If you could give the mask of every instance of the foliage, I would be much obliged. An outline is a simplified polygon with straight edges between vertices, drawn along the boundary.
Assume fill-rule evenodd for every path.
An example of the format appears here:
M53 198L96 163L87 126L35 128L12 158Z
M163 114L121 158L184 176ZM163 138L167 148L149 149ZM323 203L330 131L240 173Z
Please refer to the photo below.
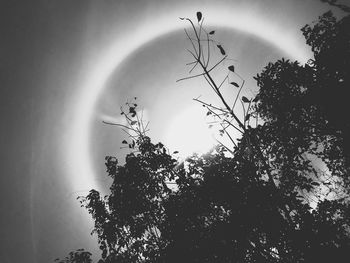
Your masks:
M121 165L115 157L106 157L107 174L113 179L109 195L103 197L98 191L93 190L80 201L93 217L95 224L93 233L97 234L102 256L100 262L309 262L341 262L343 258L349 257L350 248L349 171L349 125L346 115L348 105L344 94L349 85L350 15L337 21L330 12L323 15L316 24L305 26L302 30L308 44L312 47L314 58L305 65L284 59L268 64L256 78L260 90L255 98L240 97L244 81L236 72L234 65L229 66L224 81L217 82L212 74L212 70L220 66L228 57L223 45L214 40L215 31L207 32L203 27L202 13L197 12L197 24L188 18L192 32L185 31L193 49L189 51L193 59L190 72L199 68L201 72L182 79L204 77L222 104L215 105L195 99L205 107L215 120L222 136L227 136L232 146L219 142L218 146L207 154L202 156L194 155L181 162L160 143L154 144L146 134L142 119L139 115L136 103L127 103L127 110L121 110L127 121L127 125L119 125L129 134L129 141L122 141L131 150ZM231 106L219 90L225 81L236 89L236 98ZM242 103L243 119L237 116L237 102ZM241 132L241 138L234 140L229 129ZM210 52L213 47L219 52ZM217 57L217 62L211 63ZM62 262L76 262L67 260Z
M263 129L260 133L269 134L269 136L262 136L260 142L265 141L265 146L269 145L269 158L274 160L278 156L285 155L289 161L305 159L305 153L309 157L316 156L324 162L333 175L341 177L348 188L350 157L350 124L346 119L345 115L349 110L346 93L349 85L350 67L350 35L349 31L350 23L350 15L337 22L331 13L327 11L314 27L305 26L302 30L307 42L312 48L315 58L303 66L296 62L292 62L281 59L274 64L270 63L256 78L260 90L258 96L256 111L265 121ZM297 173L304 170L294 165ZM288 175L288 180L294 177ZM313 171L318 176L317 171Z
M346 5L340 3L339 4L337 0L321 0L321 2L323 2L327 3L332 6L336 7L345 12L349 13L350 11L350 7Z
M83 249L78 249L78 250L70 252L64 259L59 259L58 257L55 261L55 262L60 263L92 263L92 259L91 258L92 254L90 252L86 251Z

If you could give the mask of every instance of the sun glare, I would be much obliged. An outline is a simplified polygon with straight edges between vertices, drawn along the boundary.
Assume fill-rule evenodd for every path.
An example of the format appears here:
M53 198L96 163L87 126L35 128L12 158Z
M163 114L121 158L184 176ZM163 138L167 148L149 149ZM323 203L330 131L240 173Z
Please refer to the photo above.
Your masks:
M195 105L184 110L173 118L170 123L166 130L164 138L164 142L166 142L166 146L172 151L178 151L181 158L185 158L195 152L201 154L205 153L211 149L215 144L214 134L213 134L211 129L208 128L206 116L205 112L199 105Z

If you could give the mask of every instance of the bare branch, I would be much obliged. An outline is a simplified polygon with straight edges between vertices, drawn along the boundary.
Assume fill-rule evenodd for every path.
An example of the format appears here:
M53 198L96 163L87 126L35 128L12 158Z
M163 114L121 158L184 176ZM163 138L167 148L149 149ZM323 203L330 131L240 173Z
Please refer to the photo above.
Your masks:
M232 109L233 111L236 104L237 100L239 97L241 91L245 83L245 81L244 79L239 90L235 99L234 103L232 107Z
M241 102L243 110L243 114L244 128L245 126L245 120L244 122L246 114L244 103L241 99L238 100Z
M193 42L188 33L186 29L184 29L185 33L186 33L187 37L190 41L192 45L194 51L195 51L197 57L198 55L197 50Z
M220 141L219 140L215 138L215 139L217 142L218 143L233 155L234 155L234 152L231 150L225 145Z
M227 55L225 55L221 60L217 62L214 66L207 71L209 73L214 69L227 58Z
M222 126L225 133L229 138L232 143L233 143L236 148L237 146L237 145L229 133L228 134L227 128L228 126L224 128L222 124L221 126Z
M223 112L226 113L228 113L222 109L221 109L210 104L206 103L205 102L200 100L197 98L196 98L194 99L193 100L198 102L202 104L208 106L206 107L210 107Z
M207 46L208 52L207 50L208 56L207 57L207 61L205 65L207 67L209 65L210 57L210 48L209 35L210 34L206 33L207 37Z
M199 74L187 77L176 80L176 82L180 82L181 81L190 79L205 75L205 73L200 73L202 74Z
M105 121L101 121L105 124L116 126L122 127L128 130L133 130L131 131L137 132L137 130L131 127L128 127L128 126L116 123L109 122Z
M213 90L216 94L217 92L217 91L210 81L206 75L204 75L205 80L206 80L209 85Z
M225 81L226 80L228 79L228 75L226 75L226 76L223 81L222 81L218 87L219 90Z

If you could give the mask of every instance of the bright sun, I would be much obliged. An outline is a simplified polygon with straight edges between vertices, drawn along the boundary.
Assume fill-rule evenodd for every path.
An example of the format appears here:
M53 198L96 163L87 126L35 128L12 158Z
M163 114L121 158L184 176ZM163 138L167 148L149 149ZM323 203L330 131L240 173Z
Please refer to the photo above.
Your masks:
M179 151L179 156L184 158L190 155L195 152L200 154L205 153L212 148L215 144L215 139L212 132L208 127L206 113L204 109L199 105L195 105L184 109L174 117L169 123L165 132L164 142L168 148L172 151Z

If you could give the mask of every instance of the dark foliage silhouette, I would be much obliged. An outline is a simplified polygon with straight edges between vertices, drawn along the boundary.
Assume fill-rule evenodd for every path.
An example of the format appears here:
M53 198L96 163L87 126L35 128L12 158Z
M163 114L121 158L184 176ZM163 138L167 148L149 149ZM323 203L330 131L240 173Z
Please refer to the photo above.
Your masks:
M97 235L102 255L99 262L297 262L346 262L350 255L349 165L350 160L348 106L350 46L350 15L337 21L330 11L322 15L316 23L304 27L302 31L314 54L314 58L304 65L284 59L269 64L255 78L260 91L253 99L240 95L244 82L233 65L224 70L228 72L223 82L216 82L212 70L220 66L228 57L223 44L214 41L215 31L207 32L203 26L203 16L199 11L196 16L197 22L184 18L192 26L186 33L193 49L189 51L193 59L190 72L199 68L200 72L179 80L204 77L222 105L215 105L196 99L216 121L220 134L229 138L233 146L219 142L217 147L203 156L193 155L180 163L161 143L153 144L147 134L147 128L140 116L135 102L129 103L123 113L128 125L119 125L129 133L129 139L122 142L130 151L121 165L115 157L106 157L107 174L113 179L109 195L105 196L94 190L79 200L92 216L95 223L93 233ZM220 89L226 79L235 90L237 95L232 106L227 101ZM84 254L84 259L74 259L74 253L61 262L90 262L90 254ZM230 128L240 132L241 136L237 141L230 136ZM243 118L237 117L237 103L242 105Z

